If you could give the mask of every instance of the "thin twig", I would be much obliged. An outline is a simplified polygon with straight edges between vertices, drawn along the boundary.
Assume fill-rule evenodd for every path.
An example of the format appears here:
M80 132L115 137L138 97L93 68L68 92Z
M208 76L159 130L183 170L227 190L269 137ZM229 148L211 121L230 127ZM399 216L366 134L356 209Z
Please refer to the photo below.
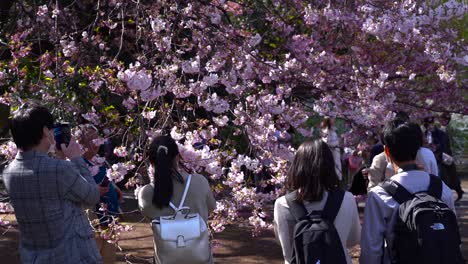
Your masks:
M121 12L121 33L119 49L117 53L114 58L114 60L118 60L117 59L122 49L123 45L123 41L125 29L125 25L124 12L123 7L122 5Z

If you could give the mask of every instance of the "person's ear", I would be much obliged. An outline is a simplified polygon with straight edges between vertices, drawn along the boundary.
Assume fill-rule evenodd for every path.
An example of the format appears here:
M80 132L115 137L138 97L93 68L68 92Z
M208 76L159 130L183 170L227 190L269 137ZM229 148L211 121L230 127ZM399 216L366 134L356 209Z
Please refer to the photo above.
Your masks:
M393 158L390 152L388 147L385 144L384 147L384 154L389 162L389 163L393 163Z
M46 139L49 139L50 141L50 129L48 127L44 126L43 129L43 135L42 137Z

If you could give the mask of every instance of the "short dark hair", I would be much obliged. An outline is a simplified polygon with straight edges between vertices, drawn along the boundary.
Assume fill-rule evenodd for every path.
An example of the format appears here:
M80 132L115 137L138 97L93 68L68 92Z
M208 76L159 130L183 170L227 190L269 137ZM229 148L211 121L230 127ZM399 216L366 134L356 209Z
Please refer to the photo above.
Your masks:
M330 191L338 189L338 178L335 169L335 165L333 155L328 145L319 139L312 141L306 141L300 145L296 153L288 173L287 186L288 190L298 190L297 201L318 201L322 199L324 190Z
M27 104L24 104L17 110L13 114L13 116L10 120L10 128L13 140L19 149L28 150L38 145L43 137L43 128L47 126L48 130L53 128L54 120L52 115L48 109L35 103L31 103Z
M415 160L418 151L422 144L422 133L418 125L413 123L408 122L404 122L400 120L394 120L387 124L384 130L384 145L388 148L390 153L395 161L400 162Z
M410 118L407 112L403 111L397 111L394 119L396 120L400 120L404 122L409 122Z
M411 128L414 129L416 134L417 134L419 147L422 147L424 142L423 141L424 134L421 128L418 124L414 123L410 123Z

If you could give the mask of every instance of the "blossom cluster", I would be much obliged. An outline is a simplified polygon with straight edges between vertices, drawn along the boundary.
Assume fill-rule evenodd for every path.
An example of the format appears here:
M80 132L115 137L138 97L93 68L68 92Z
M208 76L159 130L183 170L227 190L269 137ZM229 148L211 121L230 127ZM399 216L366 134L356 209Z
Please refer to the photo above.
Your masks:
M15 157L18 151L15 143L11 141L9 141L4 144L0 146L0 155L4 156L8 161L13 160Z
M120 240L122 232L128 232L133 230L133 226L126 224L122 224L119 220L118 216L111 215L107 213L107 208L106 204L102 203L101 202L98 215L102 217L91 220L91 224L95 231L99 236L100 238L104 240L108 243L113 244L121 249L118 244ZM100 224L105 221L105 225ZM89 212L88 213L88 217L90 217Z
M114 182L118 182L122 181L129 171L133 170L135 167L135 165L129 162L124 163L118 162L120 163L113 164L107 171L106 177L110 179L109 180Z

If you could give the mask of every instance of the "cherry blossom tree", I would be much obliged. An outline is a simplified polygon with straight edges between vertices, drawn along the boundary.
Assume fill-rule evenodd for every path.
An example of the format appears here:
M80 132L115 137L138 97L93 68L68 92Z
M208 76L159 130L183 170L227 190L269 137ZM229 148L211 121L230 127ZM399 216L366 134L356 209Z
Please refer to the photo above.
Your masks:
M392 118L395 111L406 111L416 118L431 113L468 113L466 70L468 55L466 40L467 5L462 1L387 1L381 0L367 1L243 0L236 1L216 0L173 0L151 1L96 0L26 1L3 1L1 6L0 51L0 103L10 105L12 110L26 100L38 99L50 106L56 116L75 123L81 118L99 127L102 138L118 139L120 145L114 152L122 160L108 169L108 177L116 182L145 167L145 149L151 138L162 133L169 134L177 141L188 170L200 172L210 179L218 201L211 225L215 231L222 231L225 225L232 223L253 225L255 233L271 227L271 202L284 192L283 188L288 162L295 152L290 136L307 137L313 132L307 122L311 116L320 115L336 116L347 121L351 129L345 136L351 145L367 130L378 127ZM14 147L8 143L0 149L7 158L13 157ZM264 180L254 181L257 175L268 175Z

